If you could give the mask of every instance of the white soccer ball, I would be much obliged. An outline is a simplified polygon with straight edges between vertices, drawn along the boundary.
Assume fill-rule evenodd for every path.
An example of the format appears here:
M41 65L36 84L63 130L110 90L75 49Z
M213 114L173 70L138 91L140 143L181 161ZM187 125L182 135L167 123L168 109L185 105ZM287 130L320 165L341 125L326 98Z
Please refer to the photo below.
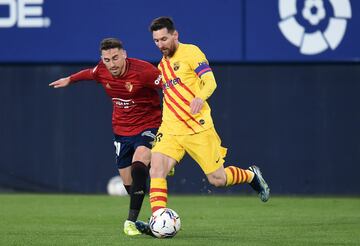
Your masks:
M169 208L161 208L154 212L150 219L149 224L151 230L154 235L158 238L170 238L175 236L180 229L181 225L181 223L179 215L173 210Z
M124 196L128 195L128 194L125 188L122 180L120 176L113 176L109 181L107 187L107 191L109 195L118 196Z

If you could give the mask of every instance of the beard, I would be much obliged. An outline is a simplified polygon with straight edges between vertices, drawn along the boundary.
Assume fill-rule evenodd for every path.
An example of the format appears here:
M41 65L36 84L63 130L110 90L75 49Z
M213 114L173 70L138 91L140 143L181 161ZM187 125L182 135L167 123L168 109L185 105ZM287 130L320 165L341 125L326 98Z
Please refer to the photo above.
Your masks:
M176 50L176 48L175 44L170 47L165 49L163 49L161 50L162 54L166 57L172 57L174 54Z
M118 69L110 70L110 71L113 76L116 76L120 74L120 69L116 68Z
M110 68L108 69L112 76L117 77L121 75L122 70L121 68L117 66L118 67Z

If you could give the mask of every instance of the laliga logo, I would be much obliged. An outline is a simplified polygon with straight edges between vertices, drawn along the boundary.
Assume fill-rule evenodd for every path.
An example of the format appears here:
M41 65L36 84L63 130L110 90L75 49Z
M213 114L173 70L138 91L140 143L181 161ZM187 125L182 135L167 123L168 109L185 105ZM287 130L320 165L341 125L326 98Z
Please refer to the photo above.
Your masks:
M17 27L22 28L42 28L50 26L50 18L42 17L42 13L43 11L42 6L37 6L43 4L44 0L0 0L0 8L3 4L8 7L8 16L4 17L0 15L0 28L9 28L14 27L17 23Z
M289 42L298 47L300 47L300 53L306 55L314 55L326 51L329 47L333 50L336 49L343 39L346 30L347 20L351 18L351 6L349 0L328 0L332 7L334 16L329 16L328 24L324 31L316 30L313 32L306 32L304 27L296 20L295 16L299 15L314 28L330 14L325 11L324 0L304 0L304 6L300 13L297 12L297 0L279 0L279 12L281 20L278 25L282 33Z

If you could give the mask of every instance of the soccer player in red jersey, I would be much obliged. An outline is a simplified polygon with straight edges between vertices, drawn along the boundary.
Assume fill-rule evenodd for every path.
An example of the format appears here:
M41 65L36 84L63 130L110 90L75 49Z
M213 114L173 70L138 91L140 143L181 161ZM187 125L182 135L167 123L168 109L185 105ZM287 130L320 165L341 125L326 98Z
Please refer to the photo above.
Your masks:
M120 175L123 180L126 189L130 195L130 205L128 217L124 224L124 233L131 236L141 234L136 228L134 223L137 219L141 208L145 193L147 179L149 175L149 165L151 157L151 147L161 121L161 113L160 100L157 89L161 89L161 74L159 70L151 64L141 60L131 58L127 58L127 55L120 40L113 38L107 38L100 43L101 60L94 68L86 69L67 77L54 81L48 85L57 88L65 87L78 81L87 80L94 80L102 85L106 93L112 100L113 104L112 125L115 138L114 143L116 148L117 164Z

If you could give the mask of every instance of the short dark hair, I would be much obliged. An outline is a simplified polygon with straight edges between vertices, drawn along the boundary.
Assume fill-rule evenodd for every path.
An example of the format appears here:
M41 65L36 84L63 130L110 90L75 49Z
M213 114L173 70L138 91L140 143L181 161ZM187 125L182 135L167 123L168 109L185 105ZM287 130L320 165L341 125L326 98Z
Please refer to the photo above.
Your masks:
M168 32L172 33L173 32L176 30L174 23L171 17L163 16L157 18L152 21L150 26L149 29L151 32L159 30L165 28L167 28Z
M123 47L122 43L119 39L115 38L106 38L102 40L100 44L100 53L103 50L108 50L114 48L123 49Z

